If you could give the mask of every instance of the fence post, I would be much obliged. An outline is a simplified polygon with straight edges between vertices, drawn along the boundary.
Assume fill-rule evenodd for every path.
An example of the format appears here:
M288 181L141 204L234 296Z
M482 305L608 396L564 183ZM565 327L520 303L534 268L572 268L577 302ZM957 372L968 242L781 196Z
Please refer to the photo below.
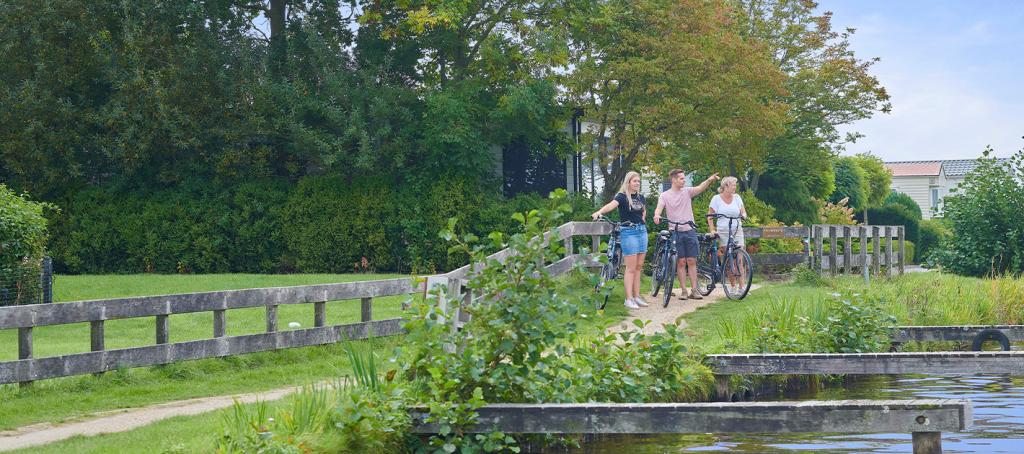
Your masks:
M446 295L446 302L454 304L454 310L448 312L451 318L452 331L456 331L459 326L459 320L461 313L461 304L460 297L462 289L462 279L449 279L448 291L448 295Z
M18 360L33 359L33 346L32 327L22 327L18 329ZM26 381L22 382L19 382L19 387L29 387L32 385L32 381Z
M866 226L860 226L858 227L860 242L860 258L861 274L867 275L866 271L869 266L867 250L869 245L868 241L867 228Z
M899 275L903 275L906 262L905 259L905 226L897 226L898 242L899 254L898 269Z
M887 261L886 276L893 276L894 255L894 251L892 237L893 235L891 231L892 227L886 225L885 230L887 257Z
M872 226L872 241L873 247L872 254L873 254L871 267L873 275L880 275L882 256L880 245L880 231L878 226Z
M270 304L266 306L266 330L268 333L277 332L278 328L277 312L278 306L275 304Z
M156 344L165 344L169 342L169 315L165 314L156 316Z
M831 276L836 276L838 268L837 237L837 230L835 225L829 225L828 228L830 240L830 251L829 255L830 259L829 270Z
M820 273L823 268L822 258L823 256L823 231L822 226L816 224L813 228L814 252L814 270Z
M326 315L325 310L326 302L320 301L322 302L314 302L314 327L321 327L325 326L326 320Z
M372 320L372 297L365 297L361 299L361 322L368 322Z
M914 454L937 454L942 453L941 442L941 432L912 432L912 449Z
M41 287L42 297L42 304L49 304L53 302L52 291L52 257L44 257L42 260Z
M564 240L565 256L566 257L571 256L573 253L573 237L569 237Z
M226 310L223 309L219 310L213 310L213 337L215 338L224 337L226 334Z
M852 227L847 225L843 227L844 239L844 272L847 274L853 274L854 272L852 256Z
M103 351L105 348L104 321L102 320L95 320L90 322L90 343L91 351L95 352L98 351ZM104 374L102 372L97 372L92 375L98 377Z

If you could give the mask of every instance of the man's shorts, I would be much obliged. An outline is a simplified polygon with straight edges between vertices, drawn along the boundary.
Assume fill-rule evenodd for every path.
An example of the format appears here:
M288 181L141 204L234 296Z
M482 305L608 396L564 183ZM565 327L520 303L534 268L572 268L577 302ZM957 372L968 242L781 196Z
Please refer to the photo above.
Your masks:
M675 231L676 236L677 258L693 258L697 257L699 249L698 239L696 230L691 229L686 231Z

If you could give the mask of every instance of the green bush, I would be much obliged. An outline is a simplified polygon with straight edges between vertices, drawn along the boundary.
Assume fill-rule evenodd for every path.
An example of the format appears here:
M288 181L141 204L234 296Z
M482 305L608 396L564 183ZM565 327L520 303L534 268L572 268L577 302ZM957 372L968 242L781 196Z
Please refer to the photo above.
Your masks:
M890 226L897 225L901 225L905 227L905 239L915 243L919 242L919 228L920 218L904 206L895 204L885 205L879 208L871 208L867 209L870 225L886 225ZM863 210L856 213L858 222L863 222Z
M951 232L940 219L930 219L928 220L922 220L920 224L919 240L918 245L918 257L919 261L924 262L929 260L929 254L944 241L950 237Z
M73 273L126 273L149 272L169 273L192 272L212 273L229 271L263 273L289 270L289 264L281 262L285 256L281 233L279 208L285 199L288 187L272 181L255 181L224 189L194 185L149 192L125 192L108 189L90 189L81 191L68 201L63 215L58 220L57 234L52 244L57 270Z
M967 174L963 183L950 195L945 198L944 215L952 234L933 254L942 266L958 274L977 276L987 275L1018 274L1024 272L1024 209L1024 182L1020 179L1024 172L1024 150L1017 153L1010 159L1002 162L989 158L990 150L986 150L975 169Z
M20 196L9 189L4 184L0 184L0 305L33 303L38 301L41 290L40 274L41 270L40 261L45 255L48 235L47 220L44 216L44 210L55 207L45 203L34 202L28 199L26 195Z
M918 219L922 219L922 211L919 205L907 194L892 190L888 196L884 200L883 205L898 205L904 207Z

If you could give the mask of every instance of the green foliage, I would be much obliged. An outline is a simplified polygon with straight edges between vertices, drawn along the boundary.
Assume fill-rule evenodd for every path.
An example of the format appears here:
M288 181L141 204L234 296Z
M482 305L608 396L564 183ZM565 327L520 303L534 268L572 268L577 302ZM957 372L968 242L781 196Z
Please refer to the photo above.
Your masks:
M819 202L818 215L817 223L841 225L853 225L857 223L854 220L854 209L847 206L848 201L844 200L840 200L839 202L835 203L829 201Z
M1024 151L1020 151L1007 161L1000 162L989 157L991 150L986 150L975 169L968 173L963 183L949 196L945 198L944 215L952 234L934 254L942 266L956 273L974 276L1024 273L1024 211L1020 210L1024 203Z
M19 196L5 185L0 182L0 266L6 267L26 261L40 260L45 254L45 248L48 238L47 221L44 215L44 209L55 209L51 204L30 201L27 194Z
M827 282L818 271L815 270L806 264L800 264L793 270L794 278L794 282L798 285L808 287L823 287Z
M941 219L929 219L927 220L922 220L920 224L919 240L918 245L918 259L923 263L930 260L930 253L938 247L941 243L950 239L952 234L950 230Z
M856 293L847 292L843 294L835 293L825 306L805 306L793 301L781 301L766 308L739 328L742 332L732 329L732 336L741 342L745 339L750 340L746 348L762 353L824 352L833 353L862 353L883 351L889 347L890 329L895 326L896 318L885 311L885 304L876 298L865 297Z
M55 238L52 246L57 268L74 273L119 273L130 272L191 273L235 271L262 272L289 271L292 267L284 261L280 208L286 197L286 187L271 181L255 181L222 190L204 185L188 186L179 189L125 194L115 191L99 189L82 190L68 201L64 216L59 218L57 229L62 235Z
M860 210L869 206L868 200L869 192L869 182L867 174L861 167L857 160L851 157L841 157L835 161L836 188L830 196L829 201L837 203L844 199L848 201L847 205L856 210Z
M854 293L839 296L830 304L828 317L821 327L829 352L844 353L862 353L884 351L889 347L891 336L890 330L896 325L896 318L884 311L882 303L878 300Z
M918 219L922 219L922 211L919 205L907 194L892 190L886 197L882 205L898 205L904 207Z
M905 240L916 243L919 241L920 224L921 220L912 212L903 205L895 204L887 204L878 208L868 208L867 215L871 225L888 226L901 225L905 227ZM857 221L863 221L863 212L857 212Z
M40 261L46 254L46 246L48 235L47 220L44 216L44 210L57 210L52 204L29 201L27 194L19 196L0 182L0 305L19 304L38 302L42 290L40 281L41 265Z
M590 343L579 336L579 319L594 315L590 293L580 301L569 300L550 289L557 287L555 280L537 263L558 260L562 251L561 242L542 242L543 235L558 225L570 210L563 193L552 196L550 208L536 209L514 215L523 230L510 236L495 232L483 239L472 233L456 231L457 222L453 219L440 236L453 241L452 251L470 254L473 263L485 265L472 272L466 285L478 300L461 310L473 317L458 331L451 329L444 290L432 291L432 295L415 305L406 326L408 345L399 350L404 379L409 380L410 392L429 408L428 420L442 428L428 443L434 450L471 452L496 449L514 449L514 439L499 434L466 436L458 429L475 421L476 409L488 402L574 402L600 400L644 401L656 398L687 399L707 390L707 374L685 358L684 334L670 327L665 334L646 336L634 333L621 334L622 346L614 336ZM486 258L488 247L508 246L513 252L502 262Z
M867 183L867 197L866 206L873 207L881 206L887 199L891 191L891 185L892 173L885 167L884 163L880 158L869 153L861 153L852 157L853 159L864 172Z

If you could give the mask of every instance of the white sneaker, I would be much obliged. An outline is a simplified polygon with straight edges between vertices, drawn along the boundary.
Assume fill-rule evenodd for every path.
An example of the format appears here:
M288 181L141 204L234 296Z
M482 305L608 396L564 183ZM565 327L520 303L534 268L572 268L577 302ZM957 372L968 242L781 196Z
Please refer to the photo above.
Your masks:
M626 300L625 300L624 304L627 309L639 309L640 307L632 300L628 299Z
M633 301L637 306L642 307L647 307L650 305L641 298L639 297L633 297Z

